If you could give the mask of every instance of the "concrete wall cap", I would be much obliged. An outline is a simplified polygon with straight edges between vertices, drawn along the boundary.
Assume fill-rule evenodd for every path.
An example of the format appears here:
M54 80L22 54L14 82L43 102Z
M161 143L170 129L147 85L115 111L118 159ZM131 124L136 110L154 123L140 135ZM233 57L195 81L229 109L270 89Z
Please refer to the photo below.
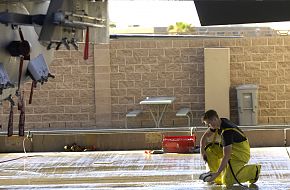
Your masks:
M258 89L258 85L252 84L245 84L243 85L237 86L236 89L239 90L251 90L249 89L254 90Z

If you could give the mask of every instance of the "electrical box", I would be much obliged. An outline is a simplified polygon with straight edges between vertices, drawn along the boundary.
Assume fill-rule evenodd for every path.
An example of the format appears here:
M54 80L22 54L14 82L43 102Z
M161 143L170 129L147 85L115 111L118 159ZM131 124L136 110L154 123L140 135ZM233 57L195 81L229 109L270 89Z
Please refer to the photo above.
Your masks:
M30 61L28 65L28 70L30 73L33 79L34 80L41 83L46 82L50 74L49 71L48 67L42 54L40 54L35 58Z
M13 88L14 86L11 82L7 73L7 72L4 67L3 64L0 64L0 94L2 94L2 90L5 89L9 88Z
M257 125L257 115L258 105L257 96L258 86L254 84L244 84L246 85L241 85L237 87L236 86L237 92L238 107L239 119L239 125L243 125L247 126L252 125Z

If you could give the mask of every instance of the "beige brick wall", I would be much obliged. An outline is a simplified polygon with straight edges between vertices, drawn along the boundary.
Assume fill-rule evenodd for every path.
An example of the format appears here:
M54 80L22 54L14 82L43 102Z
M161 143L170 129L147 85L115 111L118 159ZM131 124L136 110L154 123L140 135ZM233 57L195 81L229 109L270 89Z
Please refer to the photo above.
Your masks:
M186 118L175 118L175 111L181 107L189 107L194 111L194 125L200 125L200 116L204 111L204 56L203 51L205 47L230 47L230 63L231 87L230 92L231 120L238 122L236 86L243 84L253 83L259 85L258 98L258 124L290 124L290 37L284 36L282 37L223 38L134 38L110 40L110 44L91 46L89 60L83 61L83 47L81 46L79 51L71 51L63 50L55 51L55 57L50 66L51 73L55 74L56 78L43 85L39 85L35 91L32 104L28 106L28 100L30 89L30 82L25 83L25 96L27 101L26 112L26 129L57 128L124 128L125 113L132 109L141 108L147 111L139 119L130 121L129 126L139 126L141 121L144 126L154 126L147 106L140 106L138 102L147 96L173 96L177 98L174 104L168 107L168 112L165 116L163 124L167 126L185 126L187 122ZM7 130L7 124L9 108L8 102L3 102L3 113L0 118L2 125L2 131ZM15 106L14 125L17 129L18 117L18 112Z
M96 122L95 89L95 84L94 53L92 47L90 51L90 58L86 61L83 60L83 47L81 46L79 51L74 50L70 51L62 49L54 52L54 59L49 66L50 72L55 75L55 79L49 79L49 82L42 85L37 83L37 87L34 91L32 104L28 104L31 82L27 82L23 87L26 101L26 130L33 129L40 129L44 128L51 129L61 129L84 128L95 127ZM3 113L1 116L2 130L6 132L9 110L9 106L7 101L3 101ZM16 105L14 108L14 129L18 131L18 123L19 113Z
M142 106L138 103L147 96L175 96L176 100L174 104L169 106L163 122L164 125L186 125L186 118L181 119L175 118L175 111L181 107L191 107L194 112L196 123L198 116L204 111L204 97L203 60L203 54L202 47L196 47L194 40L164 39L131 39L127 40L111 40L110 46L111 56L111 69L112 73L111 77L112 99L112 119L114 127L123 126L125 113L133 109L143 109L147 111L141 118L143 126L153 126L152 120L148 106ZM140 125L138 119L135 125ZM203 41L198 42L203 43Z
M290 67L290 63L287 59L289 55L289 37L276 37L268 38L265 37L261 38L252 38L236 40L236 51L231 51L231 86L234 87L240 84L253 83L259 85L258 99L259 103L258 122L260 124L287 124L290 122L289 113L289 91L288 87L290 81L287 73ZM235 98L235 94L233 91L232 102L232 113L235 113L236 107Z
M227 38L205 39L196 38L180 39L173 38L169 39L129 39L111 40L111 47L112 75L116 77L111 81L112 85L112 90L121 92L113 95L117 101L113 105L113 112L116 116L113 122L120 126L124 117L124 112L134 108L140 108L138 102L146 96L167 95L172 95L177 97L175 104L169 108L169 112L163 124L172 125L173 122L178 125L182 125L185 120L174 117L174 112L180 107L185 106L189 106L193 109L195 118L195 124L200 124L199 119L200 114L204 111L204 82L203 69L204 65L203 48L208 47L226 47L230 48L231 60L230 70L231 78L230 101L231 109L231 119L238 123L237 101L236 94L236 86L243 84L256 84L259 86L258 97L258 124L288 124L290 121L290 105L289 101L290 93L290 77L288 76L290 71L290 38L286 36L284 37L264 37L242 38ZM151 119L149 113L142 118L145 124L152 125ZM125 97L131 97L131 101L124 105L119 101ZM131 86L127 87L120 84L130 82ZM132 90L139 93L131 93ZM143 109L149 109L144 106Z

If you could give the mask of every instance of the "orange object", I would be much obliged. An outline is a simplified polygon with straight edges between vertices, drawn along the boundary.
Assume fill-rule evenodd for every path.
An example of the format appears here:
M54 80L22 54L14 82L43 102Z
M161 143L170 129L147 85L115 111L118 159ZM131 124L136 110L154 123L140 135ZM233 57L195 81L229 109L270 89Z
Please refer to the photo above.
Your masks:
M194 135L190 136L166 136L164 137L162 142L162 146L164 153L193 153L194 147L195 149L196 136Z
M150 150L145 150L145 154L151 154L152 151Z

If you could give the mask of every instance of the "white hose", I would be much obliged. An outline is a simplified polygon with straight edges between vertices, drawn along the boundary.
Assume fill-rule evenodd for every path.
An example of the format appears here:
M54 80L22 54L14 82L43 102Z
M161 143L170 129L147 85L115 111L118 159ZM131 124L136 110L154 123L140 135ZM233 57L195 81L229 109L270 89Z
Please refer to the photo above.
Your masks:
M26 136L23 140L23 144L22 142L23 146L23 150L26 155L27 153L25 147L25 141L27 138Z

